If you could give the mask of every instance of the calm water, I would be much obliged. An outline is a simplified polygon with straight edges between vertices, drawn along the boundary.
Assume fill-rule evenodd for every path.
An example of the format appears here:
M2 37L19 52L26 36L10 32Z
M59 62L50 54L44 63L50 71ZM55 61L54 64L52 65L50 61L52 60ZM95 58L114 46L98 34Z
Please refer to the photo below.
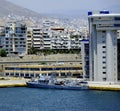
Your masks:
M41 89L23 88L0 88L0 111L120 111L120 92L116 92L96 91L76 91L58 90L51 90Z

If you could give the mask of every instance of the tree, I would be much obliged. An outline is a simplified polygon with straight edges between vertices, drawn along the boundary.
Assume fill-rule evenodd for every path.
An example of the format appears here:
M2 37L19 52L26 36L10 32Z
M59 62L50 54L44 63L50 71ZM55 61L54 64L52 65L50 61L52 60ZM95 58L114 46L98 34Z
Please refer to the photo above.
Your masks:
M0 56L2 57L6 57L7 55L7 54L5 49L1 49L0 52Z
M34 47L30 47L32 48L28 50L28 54L37 54L38 51L39 50Z

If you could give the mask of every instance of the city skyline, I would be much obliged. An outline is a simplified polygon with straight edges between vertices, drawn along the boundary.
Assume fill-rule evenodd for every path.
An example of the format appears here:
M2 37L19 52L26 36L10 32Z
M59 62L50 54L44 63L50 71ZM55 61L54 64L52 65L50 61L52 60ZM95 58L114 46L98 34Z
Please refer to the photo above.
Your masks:
M79 13L80 11L83 12L92 11L90 10L95 11L104 10L108 10L112 12L118 13L120 12L119 9L120 4L119 6L119 0L91 0L91 2L88 2L88 0L73 0L75 1L71 0L63 0L65 1L61 0L62 1L53 0L47 1L49 0L23 0L25 1L21 0L6 0L9 1L15 4L22 6L22 7L30 9L39 13L56 14L64 14L69 13L67 14L71 13L69 14Z

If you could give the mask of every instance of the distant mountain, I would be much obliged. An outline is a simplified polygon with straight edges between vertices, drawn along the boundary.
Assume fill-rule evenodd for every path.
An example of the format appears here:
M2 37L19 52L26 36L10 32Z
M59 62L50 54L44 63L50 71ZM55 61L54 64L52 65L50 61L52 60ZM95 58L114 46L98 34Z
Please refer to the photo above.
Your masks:
M10 14L13 14L21 16L34 17L40 17L42 16L38 13L28 9L22 7L14 4L5 0L0 0L0 17L6 16Z
M87 13L89 10L87 8L85 9L72 10L64 11L58 10L57 12L51 13L46 13L42 14L38 13L26 8L24 8L18 5L12 3L6 0L0 0L0 17L8 16L10 14L21 16L32 17L38 17L36 18L45 17L53 17L57 18L55 17L60 18L76 18L83 19L87 19ZM120 13L120 8L119 3L118 5L108 6L106 6L106 10L110 10L108 11L115 13ZM93 11L95 10L94 8L89 11ZM99 10L103 10L101 9L96 9Z
M97 11L97 13L102 10L107 10L111 12L109 13L120 13L120 5L119 4L117 5L111 5L113 6L106 5L106 7L105 8L101 7L100 9L100 7L96 8L92 7L92 9L87 8L83 9L79 8L81 9L76 9L66 10L64 11L58 10L57 13L54 13L48 14L49 17L50 15L56 17L60 18L58 17L62 18L66 17L67 18L73 18L86 19L87 21L88 17L88 12L91 11L96 13Z

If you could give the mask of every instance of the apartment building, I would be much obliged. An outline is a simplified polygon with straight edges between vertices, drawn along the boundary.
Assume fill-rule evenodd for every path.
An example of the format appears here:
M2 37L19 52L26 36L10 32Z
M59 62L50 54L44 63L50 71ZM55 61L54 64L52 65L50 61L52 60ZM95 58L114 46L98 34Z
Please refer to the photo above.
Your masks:
M51 46L51 38L50 34L51 34L49 29L47 28L43 28L42 31L43 43L43 49L52 49Z
M70 34L69 34L63 30L65 29L63 28L57 27L55 28L51 28L51 41L52 49L70 49Z
M4 29L4 36L2 38L2 45L4 49L5 49L8 54L13 53L20 54L24 54L22 53L26 54L26 28L27 30L26 24L20 21L21 22L17 21L11 21L7 23L6 22Z
M73 38L71 38L70 41L70 49L80 49L81 47L81 40L83 40L78 37L77 38L75 37Z
M26 44L27 46L27 54L31 48L32 46L33 48L33 38L32 29L33 28L29 27L27 29L27 36L26 34L27 38Z
M43 49L43 42L42 29L40 27L36 26L32 27L28 27L27 32L27 52L29 52L29 50L33 47L38 50Z
M42 30L40 27L35 27L32 29L33 43L33 47L39 50L43 48L43 43Z

